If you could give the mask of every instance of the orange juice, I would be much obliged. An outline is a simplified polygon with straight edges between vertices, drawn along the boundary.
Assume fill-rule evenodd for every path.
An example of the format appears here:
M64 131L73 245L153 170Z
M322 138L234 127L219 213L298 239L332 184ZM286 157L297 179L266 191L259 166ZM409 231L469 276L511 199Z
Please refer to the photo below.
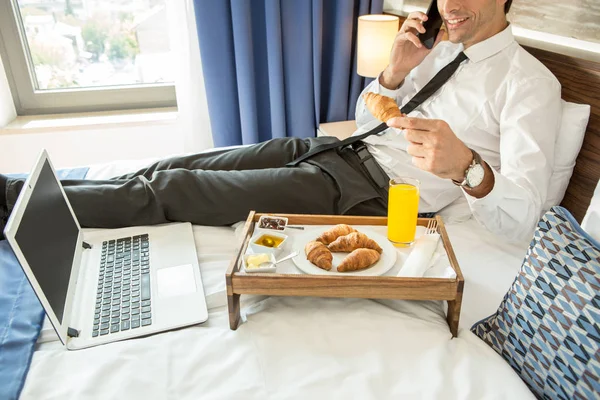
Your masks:
M388 239L392 242L399 245L408 245L414 241L416 229L419 199L419 183L416 179L406 178L395 178L390 181L388 207Z

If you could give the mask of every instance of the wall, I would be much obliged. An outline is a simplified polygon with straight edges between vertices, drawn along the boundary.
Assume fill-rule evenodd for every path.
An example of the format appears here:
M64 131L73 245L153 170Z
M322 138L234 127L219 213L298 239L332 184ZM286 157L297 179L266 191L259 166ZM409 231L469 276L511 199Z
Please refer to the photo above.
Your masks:
M56 168L87 165L108 162L121 159L140 159L161 157L184 152L184 125L181 118L172 118L151 123L147 122L135 124L88 127L79 129L68 128L38 129L1 129L16 118L16 113L2 62L0 59L0 173L12 173L29 171L41 149L46 147Z
M514 1L507 18L511 23L513 34L519 44L552 52L595 62L600 62L600 2L596 0L577 0L577 2L568 2L556 0L548 0L541 2L537 0ZM384 0L384 12L404 16L415 11L425 12L431 0Z
M596 0L578 0L574 1L554 0L514 0L507 18L515 26L534 31L541 32L592 43L600 43L600 2ZM402 10L407 13L418 10L425 11L430 3L430 0L384 0L384 11Z
M86 165L122 160L157 158L178 154L202 151L213 147L213 142L203 79L199 48L196 32L192 0L167 2L167 18L170 29L171 46L176 55L176 78L178 110L175 119L172 114L164 120L149 122L79 128L26 129L21 131L14 129L2 129L6 122L12 121L15 117L14 107L8 85L2 83L6 81L3 65L0 61L0 173L24 172L31 168L41 148L47 148L56 168L61 168Z
M29 172L42 147L47 149L56 168L70 167L109 162L122 159L141 159L163 157L184 152L184 125L181 118L171 118L163 121L147 122L136 124L100 126L75 129L71 128L33 129L0 129L0 173ZM15 119L16 113L2 62L0 59L0 128Z
M16 117L16 111L13 102L8 82L4 71L4 67L1 56L0 58L0 128L2 128Z
M80 166L126 159L142 159L163 157L174 154L184 153L183 137L178 119L168 122L158 123L151 125L87 129L79 130L62 130L54 132L9 134L0 133L0 173L12 173L29 171L41 149L46 147L56 168Z

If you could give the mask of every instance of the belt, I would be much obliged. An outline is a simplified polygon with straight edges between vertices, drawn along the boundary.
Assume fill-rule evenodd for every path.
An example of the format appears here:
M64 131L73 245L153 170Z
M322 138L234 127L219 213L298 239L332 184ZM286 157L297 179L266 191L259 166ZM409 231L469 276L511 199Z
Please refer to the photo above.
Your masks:
M387 174L380 166L369 151L364 143L359 141L350 145L359 159L360 164L364 172L367 173L378 188L383 189L387 192L390 179Z

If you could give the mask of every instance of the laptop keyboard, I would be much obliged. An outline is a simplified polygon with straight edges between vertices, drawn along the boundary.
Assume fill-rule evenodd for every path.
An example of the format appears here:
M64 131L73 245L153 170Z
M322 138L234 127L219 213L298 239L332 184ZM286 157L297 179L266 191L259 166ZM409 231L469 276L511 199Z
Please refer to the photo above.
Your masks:
M149 264L149 245L148 234L117 239L103 242L92 333L93 337L134 329L152 324L151 299Z

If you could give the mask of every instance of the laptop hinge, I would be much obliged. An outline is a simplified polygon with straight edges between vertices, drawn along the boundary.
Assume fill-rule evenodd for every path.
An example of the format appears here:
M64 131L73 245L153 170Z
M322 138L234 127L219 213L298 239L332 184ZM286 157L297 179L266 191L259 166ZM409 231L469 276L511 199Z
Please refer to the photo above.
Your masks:
M69 327L67 331L67 336L72 337L78 337L80 333L80 331L73 328Z
M92 249L92 245L91 245L88 243L84 241L82 241L82 247L85 249Z

